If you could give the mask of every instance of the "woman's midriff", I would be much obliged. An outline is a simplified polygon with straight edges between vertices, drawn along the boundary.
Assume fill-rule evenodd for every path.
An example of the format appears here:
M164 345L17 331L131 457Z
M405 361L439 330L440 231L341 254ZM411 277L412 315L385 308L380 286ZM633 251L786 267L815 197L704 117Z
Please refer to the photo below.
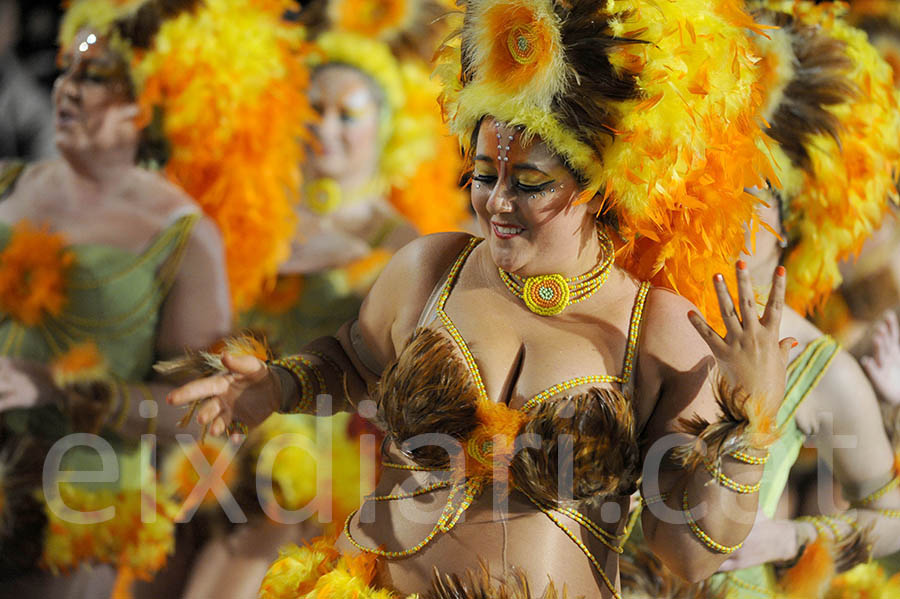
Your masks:
M480 573L482 563L488 566L493 578L512 573L514 568L520 568L527 578L532 592L539 596L551 579L559 592L565 585L569 597L612 597L606 585L588 558L573 540L522 494L513 491L506 506L502 497L494 497L493 487L488 486L449 532L440 532L422 549L407 557L378 560L377 584L407 594L424 592L430 588L435 568L444 574ZM447 501L449 490L444 489L411 498L391 501L370 501L351 521L350 532L356 542L364 546L397 552L416 546L432 531ZM431 473L386 469L375 495L387 495L408 492L446 477L448 473ZM586 529L566 516L556 516L568 529L589 548L609 579L618 586L618 555L593 537ZM627 498L615 498L585 514L613 536L622 532L627 515ZM357 551L345 536L341 534L337 548L346 551Z

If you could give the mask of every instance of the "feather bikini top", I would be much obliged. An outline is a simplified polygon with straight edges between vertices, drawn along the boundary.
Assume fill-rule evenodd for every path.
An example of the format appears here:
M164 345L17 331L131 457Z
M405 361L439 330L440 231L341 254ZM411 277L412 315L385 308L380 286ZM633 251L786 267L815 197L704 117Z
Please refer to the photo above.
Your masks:
M480 240L472 238L452 266L434 308L453 341L437 331L420 326L395 362L388 366L372 393L382 425L399 450L413 461L412 465L384 461L384 466L409 470L442 471L444 477L417 490L369 497L369 501L398 501L449 488L444 508L430 533L413 547L393 551L363 545L353 537L351 525L355 512L348 517L343 530L347 540L357 549L389 559L405 558L422 550L441 533L448 533L489 483L520 492L580 548L615 599L622 597L600 562L578 535L563 522L574 521L610 550L622 554L633 520L622 534L614 535L586 516L574 502L634 492L640 470L633 405L625 392L596 388L572 397L559 395L570 388L593 383L617 383L629 389L648 282L641 285L632 313L623 375L597 375L580 377L556 384L527 401L519 410L489 400L475 358L444 307L463 264ZM568 482L567 488L560 488L559 481ZM464 358L459 358L454 343Z
M496 482L500 476L515 489L544 504L552 505L604 496L629 494L634 491L639 473L639 455L634 414L629 396L617 390L595 388L572 397L560 393L584 384L617 383L626 388L630 385L643 307L650 284L642 283L633 308L622 376L604 375L584 376L558 383L533 397L517 410L488 399L475 359L444 308L464 262L481 239L471 239L452 267L434 309L453 340L438 331L420 327L396 360L385 371L372 396L379 407L379 421L400 450L422 469L450 470L452 481ZM573 480L573 488L559 491L559 480Z

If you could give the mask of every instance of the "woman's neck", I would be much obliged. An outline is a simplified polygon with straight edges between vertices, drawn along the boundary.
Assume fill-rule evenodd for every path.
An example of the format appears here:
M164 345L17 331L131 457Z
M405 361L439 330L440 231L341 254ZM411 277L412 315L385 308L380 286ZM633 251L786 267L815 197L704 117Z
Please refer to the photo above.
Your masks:
M80 196L98 198L120 188L124 182L132 173L136 151L129 151L121 149L104 151L89 155L85 152L68 151L60 149L66 176L72 187L72 191Z

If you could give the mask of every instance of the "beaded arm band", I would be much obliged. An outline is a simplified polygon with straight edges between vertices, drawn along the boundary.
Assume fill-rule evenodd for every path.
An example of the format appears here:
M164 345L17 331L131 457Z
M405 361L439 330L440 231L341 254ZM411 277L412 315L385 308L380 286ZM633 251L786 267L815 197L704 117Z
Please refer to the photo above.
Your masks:
M750 494L758 492L761 486L761 481L751 485L743 484L739 483L725 474L714 466L711 462L705 460L704 464L707 471L719 484L728 489L740 494Z
M877 501L882 497L900 485L900 476L896 476L889 481L889 482L879 489L867 496L853 503L853 507L865 507Z
M746 464L755 465L764 465L768 462L770 455L769 451L767 449L764 455L759 457L748 454L738 450L736 450L729 453L728 455L738 461Z
M767 405L764 398L751 395L739 388L732 388L724 378L720 376L714 388L718 405L721 415L719 421L711 422L697 415L689 419L680 419L679 423L683 431L698 438L691 443L676 448L673 453L674 458L685 468L692 469L708 460L717 466L722 457L729 456L748 464L763 465L768 458L768 448L778 439L780 432L775 425L776 419L771 406ZM748 448L766 454L762 457L756 457L745 452Z
M706 547L715 552L727 555L736 551L742 547L743 541L733 546L728 546L722 545L713 540L707 533L702 530L694 518L689 508L688 495L687 489L685 489L682 499L682 510L687 524L692 532Z
M301 355L295 355L270 362L270 366L276 366L284 369L292 375L300 392L299 399L286 394L282 399L282 404L279 411L283 413L314 413L316 405L316 395L327 392L327 385L321 372L307 359ZM314 388L313 381L310 377L310 373L314 376L316 388ZM291 405L293 399L298 401Z

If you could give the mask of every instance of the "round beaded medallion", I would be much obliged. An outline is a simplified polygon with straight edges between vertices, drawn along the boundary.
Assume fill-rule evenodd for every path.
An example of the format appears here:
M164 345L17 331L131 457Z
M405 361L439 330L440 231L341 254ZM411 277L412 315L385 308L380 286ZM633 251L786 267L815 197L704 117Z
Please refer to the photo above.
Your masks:
M537 57L536 39L537 35L531 26L525 24L521 24L514 27L509 31L507 39L507 46L510 54L513 59L520 64L529 64L535 61Z
M527 278L523 287L523 298L528 308L537 314L549 316L558 314L563 311L569 303L569 287L565 279L559 274L550 274L531 277Z

